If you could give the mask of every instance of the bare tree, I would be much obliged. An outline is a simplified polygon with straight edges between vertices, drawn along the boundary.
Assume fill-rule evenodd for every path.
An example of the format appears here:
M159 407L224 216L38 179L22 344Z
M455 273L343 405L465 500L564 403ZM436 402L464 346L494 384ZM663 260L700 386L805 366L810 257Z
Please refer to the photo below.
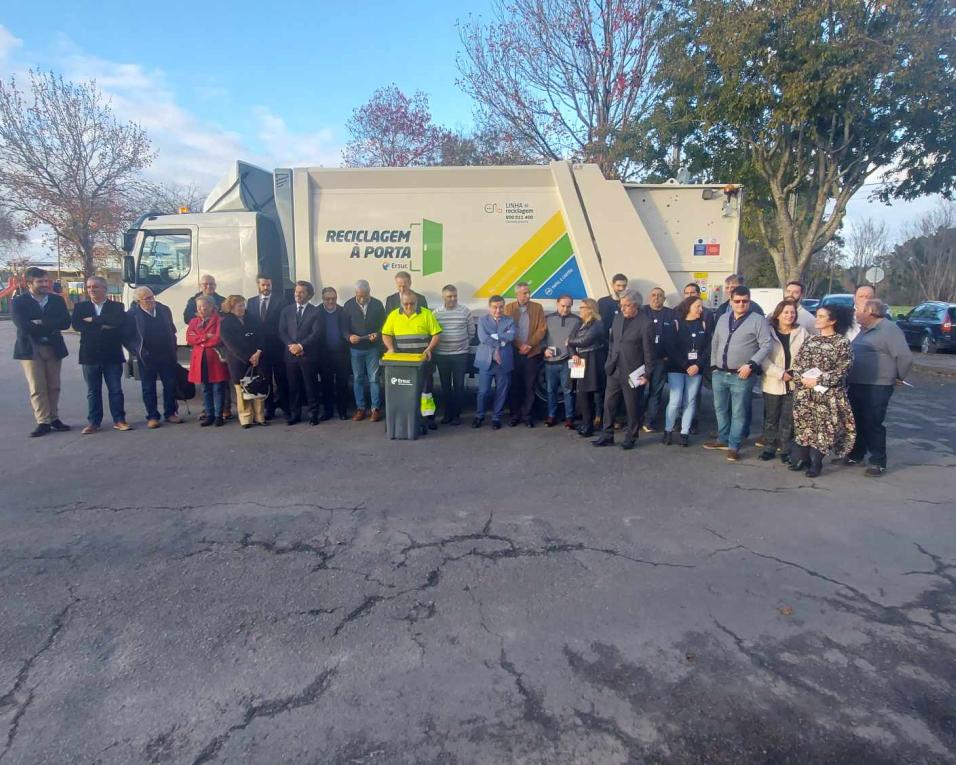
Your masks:
M138 191L131 197L133 217L141 213L151 211L168 214L174 214L185 208L190 212L201 212L206 195L202 192L194 182L183 184L167 182L143 182Z
M853 285L860 285L864 280L864 273L884 257L888 248L888 237L886 225L883 221L878 222L871 218L866 218L859 221L852 221L846 238L845 259L848 275L852 281Z
M0 248L17 248L27 241L27 237L18 219L8 211L0 207Z
M956 299L956 203L942 200L937 207L920 217L905 229L906 240L896 247L885 260L888 270L893 269L896 283L901 282L916 301L929 300L950 301Z
M629 177L636 169L628 157L615 150L615 142L626 129L651 111L659 90L652 80L665 4L646 0L498 0L494 6L492 22L485 24L475 17L458 25L464 51L459 60L460 84L476 101L483 117L505 125L544 160L571 158L598 163L607 177Z
M87 277L95 272L97 257L111 246L126 216L128 196L133 192L139 172L150 164L155 155L145 131L133 122L120 123L94 81L73 84L54 74L30 71L29 95L23 93L12 76L8 82L0 81L0 186L6 206L14 213L22 215L28 227L43 223L51 228L68 258L72 257Z

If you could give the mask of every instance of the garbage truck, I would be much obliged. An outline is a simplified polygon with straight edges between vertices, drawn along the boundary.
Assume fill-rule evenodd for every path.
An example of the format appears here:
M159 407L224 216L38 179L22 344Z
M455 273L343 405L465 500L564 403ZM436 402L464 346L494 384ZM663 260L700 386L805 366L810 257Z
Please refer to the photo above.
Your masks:
M179 318L188 299L198 292L202 273L216 277L220 294L256 295L256 275L263 272L289 292L297 280L309 280L318 290L332 285L343 301L354 294L355 281L365 279L380 300L395 291L394 274L399 270L411 273L414 289L438 306L443 285L456 284L461 302L480 312L493 294L513 297L516 283L528 282L534 298L549 307L561 295L598 298L610 293L613 276L622 272L645 297L655 285L664 288L670 306L678 304L685 283L698 282L709 306L720 302L724 277L736 269L743 189L736 184L638 184L605 179L597 165L559 161L533 166L382 168L280 168L271 172L240 161L210 193L201 213L165 214L143 213L123 237L125 296L138 285L148 286Z

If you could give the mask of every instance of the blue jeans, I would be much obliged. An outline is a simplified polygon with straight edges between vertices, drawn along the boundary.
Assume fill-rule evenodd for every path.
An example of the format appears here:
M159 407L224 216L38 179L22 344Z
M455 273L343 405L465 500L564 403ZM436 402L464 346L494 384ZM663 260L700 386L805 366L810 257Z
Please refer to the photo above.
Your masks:
M88 417L89 424L97 427L101 424L103 417L102 384L106 382L110 412L114 423L125 421L124 398L122 387L122 363L110 363L108 364L82 365L83 375L87 385Z
M669 397L665 417L665 432L671 432L676 424L678 414L683 403L683 413L681 419L681 434L688 435L697 409L697 399L702 383L702 377L699 372L692 377L680 372L667 372L667 378Z
M490 369L479 370L479 386L477 398L476 418L484 418L487 400L491 391L493 380L495 385L495 392L492 417L496 420L500 420L503 414L505 405L508 399L511 380L511 372L504 372L499 364L493 363Z
M757 376L753 374L745 380L740 379L737 374L725 371L713 370L712 384L718 429L718 440L735 450L739 449L745 437L750 418L749 413L751 406L751 395Z
M157 378L162 382L163 390L163 417L168 418L177 413L178 409L175 396L176 390L176 362L170 362L154 365L147 365L139 360L138 365L143 399L147 420L160 420L157 396Z
M557 417L558 391L562 392L563 398L565 418L569 419L573 418L575 410L575 395L572 389L569 367L566 360L561 362L551 363L545 362L545 371L547 394L547 409L549 417Z
M379 381L379 375L381 351L379 348L363 349L350 348L350 353L353 381L353 386L356 408L360 410L366 409L365 384L369 384L371 399L371 408L376 409L382 409L382 390Z
M203 395L204 407L207 417L221 418L223 412L227 391L228 382L223 381L214 383L203 383Z

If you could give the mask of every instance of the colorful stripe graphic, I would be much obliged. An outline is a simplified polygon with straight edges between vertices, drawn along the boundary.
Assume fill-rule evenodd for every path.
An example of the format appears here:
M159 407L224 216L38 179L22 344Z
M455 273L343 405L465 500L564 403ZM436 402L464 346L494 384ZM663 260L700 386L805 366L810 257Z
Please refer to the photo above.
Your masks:
M558 246L560 240L567 237L567 230L560 211L553 216L516 251L504 263L492 276L489 280L476 291L475 297L489 297L496 294L513 295L513 284L522 280L522 276L532 272L536 263ZM568 249L563 259L559 259L557 253L552 257L559 260L548 273L538 278L542 281L548 278L570 255L570 241L568 238Z

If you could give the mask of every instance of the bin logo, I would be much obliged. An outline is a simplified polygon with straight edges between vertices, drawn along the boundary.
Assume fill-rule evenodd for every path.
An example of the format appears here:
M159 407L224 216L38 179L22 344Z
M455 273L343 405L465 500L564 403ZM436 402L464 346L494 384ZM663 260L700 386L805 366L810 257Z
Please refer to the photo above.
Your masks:
M343 243L351 244L350 259L373 259L379 262L383 270L399 268L422 273L423 277L443 271L443 224L423 218L420 222L411 223L403 229L330 229L326 231L325 243ZM411 245L413 228L421 226L421 250L418 256L420 267L415 267Z
M391 385L408 386L412 386L413 384L411 380L397 377L394 376L390 378Z

